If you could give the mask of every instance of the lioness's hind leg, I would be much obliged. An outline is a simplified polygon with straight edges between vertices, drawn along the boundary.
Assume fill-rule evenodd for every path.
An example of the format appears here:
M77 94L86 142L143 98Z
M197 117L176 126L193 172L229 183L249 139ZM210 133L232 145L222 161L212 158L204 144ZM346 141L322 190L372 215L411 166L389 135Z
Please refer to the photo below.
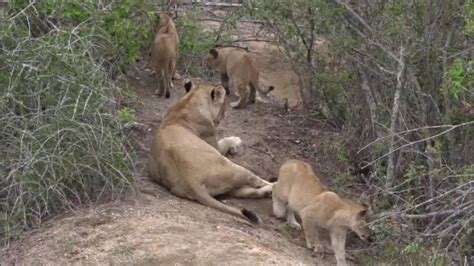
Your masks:
M273 192L272 195L273 211L274 215L278 218L283 218L285 215L287 211L287 203L282 200L279 199L275 194L275 192Z

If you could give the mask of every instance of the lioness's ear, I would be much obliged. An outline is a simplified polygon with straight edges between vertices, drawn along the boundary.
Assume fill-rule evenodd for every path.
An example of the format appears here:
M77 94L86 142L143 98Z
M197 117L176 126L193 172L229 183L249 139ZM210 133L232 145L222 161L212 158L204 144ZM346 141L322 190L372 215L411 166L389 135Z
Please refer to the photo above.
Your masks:
M208 52L214 57L212 58L217 58L218 56L218 51L216 49L212 49Z

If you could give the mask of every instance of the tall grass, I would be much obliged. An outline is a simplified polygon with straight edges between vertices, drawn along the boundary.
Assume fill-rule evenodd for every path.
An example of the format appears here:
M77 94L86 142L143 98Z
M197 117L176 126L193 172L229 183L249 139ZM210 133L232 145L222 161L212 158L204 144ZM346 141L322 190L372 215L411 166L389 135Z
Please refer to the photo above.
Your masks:
M132 24L133 20L123 9L123 4L131 5L130 1L86 1L67 1L77 4L78 10L63 12L66 4L60 5L61 1L48 0L39 2L11 1L8 15L0 19L0 86L0 238L4 244L21 232L37 225L48 217L83 204L91 204L120 197L125 192L133 188L134 160L133 151L129 146L116 112L117 107L114 101L114 95L121 94L122 90L110 79L104 66L130 63L137 55L137 39L130 43L119 43L116 38L125 39L114 25ZM148 25L144 24L139 27L144 32ZM84 2L92 9L81 8ZM103 21L109 17L114 18L113 22ZM143 33L138 41L146 39ZM103 16L96 16L100 10Z

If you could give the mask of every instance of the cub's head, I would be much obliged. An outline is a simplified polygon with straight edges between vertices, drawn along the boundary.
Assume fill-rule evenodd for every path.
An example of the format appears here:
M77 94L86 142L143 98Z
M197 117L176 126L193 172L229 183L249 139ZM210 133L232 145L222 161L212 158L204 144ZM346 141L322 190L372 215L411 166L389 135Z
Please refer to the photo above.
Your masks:
M221 86L214 86L201 84L197 86L193 84L190 80L185 80L184 86L186 93L190 98L189 103L196 108L199 113L208 119L213 121L214 125L218 125L220 121L224 118L225 114L226 102L226 96L224 88Z
M216 49L214 48L210 50L208 55L207 56L206 61L206 65L211 69L217 69L219 66L219 59L218 61L219 55L219 51Z
M157 13L156 16L156 24L157 22L155 29L158 30L159 30L164 27L169 25L170 23L174 23L173 20L177 18L177 13L175 14L169 11L162 11L164 12Z
M366 204L362 204L354 202L353 201L351 205L352 207L352 217L351 230L355 232L361 240L369 242L373 241L372 240L373 232L369 227L367 223L368 217L367 213L369 208Z

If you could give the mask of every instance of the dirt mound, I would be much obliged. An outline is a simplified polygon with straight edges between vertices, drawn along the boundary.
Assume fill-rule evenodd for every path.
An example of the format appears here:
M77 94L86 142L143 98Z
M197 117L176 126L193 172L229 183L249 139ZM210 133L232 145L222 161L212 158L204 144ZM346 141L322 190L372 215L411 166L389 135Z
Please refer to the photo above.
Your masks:
M2 263L13 264L87 263L100 264L108 263L119 264L174 264L212 265L221 262L232 264L281 264L292 265L296 262L311 264L314 260L303 247L296 246L275 232L266 230L261 227L252 227L228 215L220 213L193 202L178 199L164 192L158 191L154 196L141 196L139 201L103 206L99 209L80 211L66 218L59 219L47 225L39 232L33 233L23 241L16 243L2 259Z

